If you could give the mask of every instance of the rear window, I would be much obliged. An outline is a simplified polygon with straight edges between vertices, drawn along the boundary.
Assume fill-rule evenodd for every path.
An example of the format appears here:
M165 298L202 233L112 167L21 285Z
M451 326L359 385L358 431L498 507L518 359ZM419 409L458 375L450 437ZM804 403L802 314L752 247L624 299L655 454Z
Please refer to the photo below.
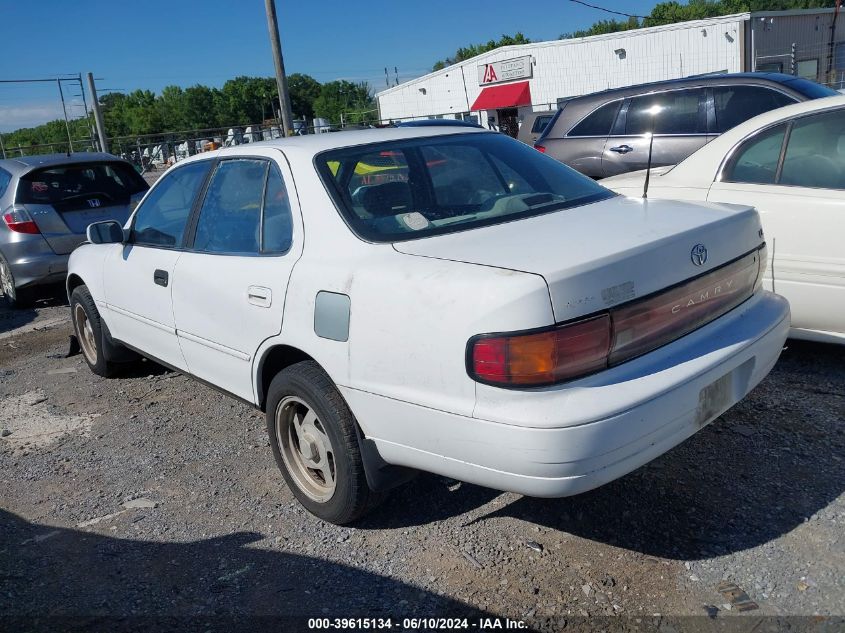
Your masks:
M142 177L128 164L119 162L91 163L65 165L38 170L28 173L20 179L16 200L20 203L62 205L94 207L107 206L114 204L127 204L133 194L146 191L149 187ZM87 201L97 201L92 204Z
M546 127L551 120L554 115L546 115L538 116L535 120L531 129L531 133L541 133Z
M380 242L398 241L460 231L552 212L608 198L614 194L583 175L519 142L499 134L478 133L430 137L346 148L322 153L315 158L317 169L343 216L353 231L365 239Z

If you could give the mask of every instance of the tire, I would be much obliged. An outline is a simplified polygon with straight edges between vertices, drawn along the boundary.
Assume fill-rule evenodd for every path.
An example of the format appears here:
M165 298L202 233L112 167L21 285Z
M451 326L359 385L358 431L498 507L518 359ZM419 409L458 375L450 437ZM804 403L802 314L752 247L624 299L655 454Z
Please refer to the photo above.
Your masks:
M326 373L313 361L303 361L285 369L275 376L268 390L266 416L268 433L274 457L291 492L307 510L322 520L339 525L351 523L365 514L379 498L368 487L359 444L356 421L336 387Z
M104 338L102 321L93 299L85 284L73 289L70 303L71 313L75 334L78 340L83 357L93 373L100 376L109 377L114 375L118 366L106 360L104 353L106 343Z
M14 277L10 267L5 259L0 254L0 290L2 290L2 299L6 306L11 309L22 309L30 307L33 303L35 299L35 293L30 288L16 288Z

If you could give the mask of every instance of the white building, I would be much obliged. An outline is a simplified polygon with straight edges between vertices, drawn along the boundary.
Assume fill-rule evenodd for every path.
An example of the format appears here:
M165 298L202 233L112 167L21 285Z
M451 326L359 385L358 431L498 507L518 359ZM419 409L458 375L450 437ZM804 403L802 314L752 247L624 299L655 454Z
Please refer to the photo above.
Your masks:
M763 69L802 74L818 80L845 72L845 47L835 36L845 31L840 21L833 30L834 9L815 9L798 11L745 13L590 37L502 47L380 92L377 97L381 121L421 118L454 118L473 119L485 126L493 119L497 125L509 119L513 123L527 112L553 109L561 99L606 89L706 73L754 70L759 58Z

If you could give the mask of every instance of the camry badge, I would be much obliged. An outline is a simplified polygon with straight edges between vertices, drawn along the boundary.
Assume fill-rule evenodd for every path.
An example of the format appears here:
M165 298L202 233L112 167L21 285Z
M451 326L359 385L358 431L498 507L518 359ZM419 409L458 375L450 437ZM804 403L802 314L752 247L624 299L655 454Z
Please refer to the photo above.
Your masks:
M708 253L706 247L702 244L699 243L694 246L691 251L691 259L694 265L698 266L702 266L707 260Z

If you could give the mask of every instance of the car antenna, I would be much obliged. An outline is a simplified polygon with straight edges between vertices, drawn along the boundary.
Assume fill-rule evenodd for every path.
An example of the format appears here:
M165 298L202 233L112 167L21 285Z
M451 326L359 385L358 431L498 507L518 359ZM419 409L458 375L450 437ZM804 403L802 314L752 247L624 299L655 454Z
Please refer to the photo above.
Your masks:
M663 109L662 106L655 104L646 111L646 113L651 115L652 121L651 131L649 134L649 148L648 152L647 165L642 198L647 200L647 195L650 179L650 171L652 162L653 140L656 126L655 119L658 113Z

